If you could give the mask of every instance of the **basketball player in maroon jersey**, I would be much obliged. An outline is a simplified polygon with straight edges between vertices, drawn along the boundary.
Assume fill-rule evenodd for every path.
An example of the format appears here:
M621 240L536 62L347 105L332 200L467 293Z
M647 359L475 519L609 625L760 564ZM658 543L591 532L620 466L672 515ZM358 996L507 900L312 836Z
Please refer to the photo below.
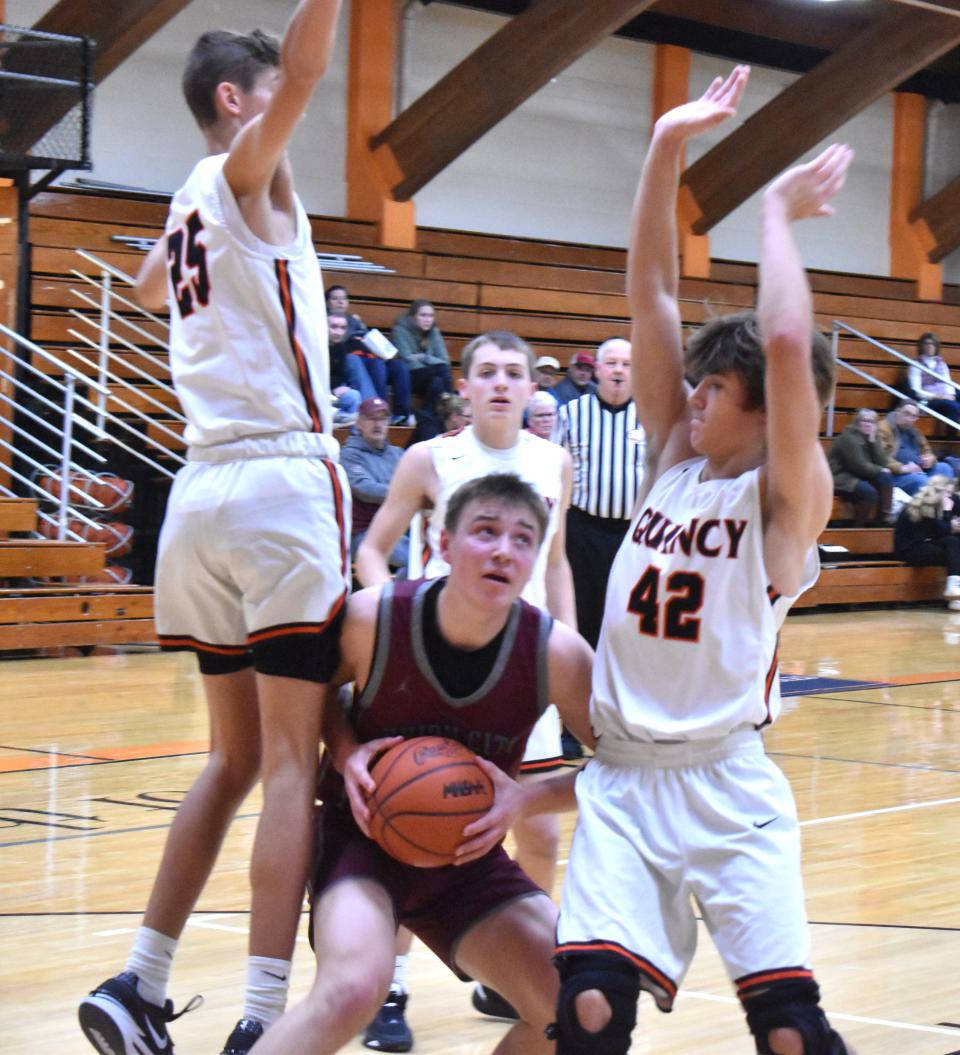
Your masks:
M321 788L319 855L313 881L312 938L317 958L317 979L306 1000L269 1028L257 1045L258 1055L294 1052L327 1055L340 1049L367 1023L386 993L391 980L397 924L405 924L461 978L473 977L504 994L521 1016L495 1047L497 1055L545 1055L555 1048L544 1032L552 1017L559 982L551 961L557 912L551 899L507 855L501 844L506 831L519 817L572 808L575 773L568 772L545 781L515 783L527 735L548 702L556 703L566 724L592 744L588 712L593 651L575 631L519 598L536 558L547 522L547 508L529 485L510 473L480 477L460 487L448 503L441 545L450 575L436 580L387 583L351 596L342 635L342 662L336 681L355 684L347 708L326 707L325 734L329 754ZM454 865L424 870L396 862L368 838L371 760L399 739L428 734L448 736L474 749L494 783L497 797L490 811L467 828Z

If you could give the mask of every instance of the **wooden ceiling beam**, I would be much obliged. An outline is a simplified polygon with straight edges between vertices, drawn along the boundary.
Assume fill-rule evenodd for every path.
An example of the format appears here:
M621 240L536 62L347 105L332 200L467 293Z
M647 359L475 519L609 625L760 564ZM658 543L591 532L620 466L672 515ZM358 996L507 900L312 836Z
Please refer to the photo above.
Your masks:
M960 246L960 177L959 176L939 192L926 200L911 213L910 220L917 230L928 259L932 263L938 263Z
M653 3L653 0L592 0L588 3L569 4L569 0L539 0L506 24L409 107L371 141L395 200L406 201L506 116L571 63Z
M60 0L38 21L33 28L49 32L89 36L97 42L94 66L94 81L99 84L128 57L176 15L190 4L191 0L96 0L95 4L87 0Z
M942 54L960 44L960 20L950 15L897 4L858 36L799 79L684 172L685 199L696 207L691 231L703 235L771 179L861 111Z
M95 43L92 76L93 84L99 84L130 55L192 1L185 0L60 0L32 27L37 30L58 34L90 37ZM13 152L26 151L61 120L77 102L77 92L38 91L25 82L19 92L29 94L29 105L21 107L12 137L8 134L5 146ZM43 53L33 50L28 65L14 52L4 65L19 72L62 75L57 68L58 58L52 54L49 68L44 66ZM29 119L22 120L20 113L29 112Z

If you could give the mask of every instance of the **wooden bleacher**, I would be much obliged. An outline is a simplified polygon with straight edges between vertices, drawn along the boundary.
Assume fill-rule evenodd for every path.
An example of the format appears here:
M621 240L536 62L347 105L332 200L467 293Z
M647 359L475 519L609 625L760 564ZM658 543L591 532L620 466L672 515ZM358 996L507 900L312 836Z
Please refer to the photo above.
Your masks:
M65 582L39 586L35 580L95 576L104 571L105 561L103 545L32 538L9 538L10 534L33 532L37 525L37 502L27 499L0 498L0 651L31 650L60 647L151 642L157 640L153 623L153 594L151 588Z
M623 286L625 252L619 249L422 228L416 252L378 247L372 223L315 216L311 221L319 250L357 254L393 269L396 273L328 273L328 279L349 286L352 307L370 324L387 332L412 299L422 296L433 301L454 362L471 336L488 329L512 329L529 339L540 354L554 354L564 363L576 351L629 331ZM131 274L138 269L143 253L115 241L113 236L157 237L168 209L166 199L53 189L37 195L31 203L32 283L32 338L40 344L67 355L78 343L67 332L79 324L67 311L81 306L70 288L87 288L68 273L74 268L92 274L95 268L74 253L84 247ZM828 333L835 317L912 357L917 335L929 329L938 333L945 358L960 376L960 287L946 287L943 304L917 303L909 281L814 271L810 275L817 324ZM927 601L938 598L942 576L936 569L911 570L889 559L889 537L845 528L845 558L827 557L819 584L801 600L801 606L870 602ZM685 325L696 326L712 315L754 305L757 268L749 264L715 261L709 278L681 281L681 312ZM892 399L845 370L839 372L834 431L841 432L861 405L886 412ZM893 386L902 374L902 366L861 340L842 336L838 354ZM960 455L960 439L940 436L944 428L931 418L922 418L918 427L934 438L938 451ZM114 394L153 413L147 393L166 405L169 398L145 383L143 399L121 392ZM173 449L179 444L152 424L148 433ZM392 430L391 441L403 443L410 430Z

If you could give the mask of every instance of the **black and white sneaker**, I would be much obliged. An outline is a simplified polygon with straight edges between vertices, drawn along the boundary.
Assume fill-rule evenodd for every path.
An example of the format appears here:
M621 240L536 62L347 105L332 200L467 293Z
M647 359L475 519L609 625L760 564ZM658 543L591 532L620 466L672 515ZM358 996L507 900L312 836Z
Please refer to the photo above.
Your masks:
M364 1031L362 1044L372 1050L386 1052L410 1052L413 1046L413 1035L405 1020L405 1011L408 995L391 990L377 1014Z
M519 1020L519 1014L507 1000L496 991L477 982L472 993L471 1001L474 1008L482 1014L490 1017L513 1021Z
M180 1012L174 1013L172 1002L168 999L162 1007L148 1002L140 996L137 986L138 978L133 972L125 971L107 980L90 993L81 1003L78 1010L79 1023L84 1035L101 1055L171 1055L174 1047L165 1025L202 1004L202 997L194 997Z
M244 1055L251 1050L264 1031L262 1023L256 1020L244 1018L239 1021L227 1040L221 1055Z

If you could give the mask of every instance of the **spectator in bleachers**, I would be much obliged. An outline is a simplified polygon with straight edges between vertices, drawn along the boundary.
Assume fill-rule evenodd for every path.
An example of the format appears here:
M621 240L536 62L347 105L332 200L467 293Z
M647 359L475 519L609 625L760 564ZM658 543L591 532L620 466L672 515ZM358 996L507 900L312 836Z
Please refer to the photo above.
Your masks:
M532 396L527 407L527 429L534 434L546 440L555 442L559 441L558 418L558 405L551 393L544 391L537 391Z
M405 363L397 357L385 361L365 344L365 338L370 331L358 315L349 313L349 295L344 286L331 286L326 292L328 318L331 314L344 317L347 321L343 339L344 353L355 358L347 361L349 369L361 371L370 380L370 385L364 385L361 389L362 398L366 399L376 395L388 402L392 388L392 425L412 424L410 401L410 377Z
M564 404L580 396L596 391L596 384L594 380L595 357L591 354L586 352L579 352L574 355L568 366L565 377L553 386L551 393L560 405Z
M389 337L398 350L398 355L408 367L412 392L422 398L422 404L416 415L417 425L416 440L430 439L441 431L438 403L443 394L453 392L453 385L450 360L443 336L437 325L433 306L428 300L418 299L413 301L407 311L397 319Z
M377 395L372 384L356 358L347 354L345 336L347 328L347 318L341 313L334 312L327 315L329 353L330 385L336 411L334 425L349 425L355 421L359 404L362 399Z
M340 461L348 477L352 494L352 524L351 555L355 556L357 548L365 535L374 515L386 496L394 472L403 452L401 448L388 442L390 407L380 396L364 400L360 405L355 431L348 437L341 450ZM393 570L407 567L409 539L405 533L397 543L388 558L388 564Z
M907 399L879 423L878 436L886 455L887 468L893 473L895 486L912 496L926 483L929 477L939 474L951 479L955 478L955 472L949 464L938 460L926 438L916 426L920 411L917 402Z
M447 393L441 399L438 405L443 429L445 433L457 431L471 424L472 420L472 411L469 400L452 393Z
M908 368L908 383L915 399L956 422L960 422L960 406L955 389L952 383L949 366L940 354L940 342L935 334L928 332L921 335L917 343L916 363ZM933 371L935 377L926 371Z
M328 287L325 293L326 305L328 314L332 312L344 315L347 320L346 338L361 337L366 334L367 328L358 314L351 314L349 310L349 294L345 287L338 285Z
M896 557L913 566L944 566L947 574L944 595L950 609L960 611L960 523L954 495L955 481L936 474L923 485L899 514L894 531L894 552Z
M891 509L894 476L887 467L888 457L877 436L878 414L874 409L864 408L858 410L853 422L831 442L828 458L834 481L834 492L853 505L855 525L862 526L869 521L890 522L892 518Z
M539 391L546 391L553 394L553 390L559 379L560 362L553 356L545 355L537 358L535 365L535 379Z

